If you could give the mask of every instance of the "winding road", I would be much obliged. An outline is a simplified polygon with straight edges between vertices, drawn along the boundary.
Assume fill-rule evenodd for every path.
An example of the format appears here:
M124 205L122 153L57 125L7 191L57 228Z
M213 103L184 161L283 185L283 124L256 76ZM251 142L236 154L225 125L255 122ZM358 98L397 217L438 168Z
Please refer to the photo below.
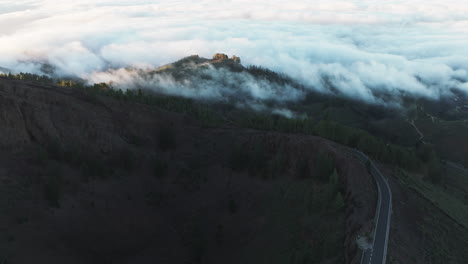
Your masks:
M375 165L372 160L368 158L365 154L357 150L353 150L356 156L368 166L369 171L375 179L378 190L378 200L375 218L374 222L375 224L373 236L372 246L364 251L361 261L361 264L385 264L386 262L388 242L391 219L392 207L392 195L391 190L386 178L382 174Z

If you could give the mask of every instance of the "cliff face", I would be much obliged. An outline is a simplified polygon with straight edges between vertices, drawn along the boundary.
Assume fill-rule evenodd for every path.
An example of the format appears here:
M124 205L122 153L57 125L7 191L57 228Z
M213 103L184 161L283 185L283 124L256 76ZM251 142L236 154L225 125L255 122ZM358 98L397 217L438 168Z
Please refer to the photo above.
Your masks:
M257 131L232 127L205 128L186 116L139 104L93 96L71 88L42 86L36 84L0 79L0 216L0 233L10 233L11 240L0 243L7 250L10 263L99 263L106 262L124 263L144 263L154 262L176 263L203 258L209 263L257 263L267 255L262 249L268 249L272 263L281 263L283 249L297 242L320 247L320 230L339 230L344 227L345 263L358 263L361 256L354 239L373 217L376 196L372 179L361 164L338 145L318 137ZM320 165L317 161L321 152L332 156L340 178L345 204L345 211L320 209L323 215L305 214L311 205L301 203L311 197L319 198L329 183L316 181ZM237 146L242 147L240 170L232 159ZM346 226L326 226L342 216ZM333 261L333 257L324 256L324 262ZM337 256L341 253L329 252L330 256ZM242 163L255 164L250 167Z

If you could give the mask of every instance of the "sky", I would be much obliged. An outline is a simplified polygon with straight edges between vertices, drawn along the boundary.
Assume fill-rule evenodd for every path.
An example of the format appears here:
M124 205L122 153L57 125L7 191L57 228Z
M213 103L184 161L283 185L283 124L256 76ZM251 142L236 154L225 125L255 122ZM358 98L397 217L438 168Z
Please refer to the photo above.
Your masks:
M464 0L395 0L379 1L375 0L321 1L292 0L288 1L208 0L201 1L173 0L150 1L146 0L0 0L0 71L27 72L41 73L41 63L45 62L55 67L57 75L76 76L91 81L123 81L130 89L132 76L118 76L126 73L118 68L133 67L151 69L193 54L210 57L217 52L240 56L244 65L259 65L287 74L315 90L325 91L330 83L344 95L374 102L382 102L376 99L375 93L386 93L434 98L450 94L450 88L468 93L468 3ZM287 92L273 95L288 97Z

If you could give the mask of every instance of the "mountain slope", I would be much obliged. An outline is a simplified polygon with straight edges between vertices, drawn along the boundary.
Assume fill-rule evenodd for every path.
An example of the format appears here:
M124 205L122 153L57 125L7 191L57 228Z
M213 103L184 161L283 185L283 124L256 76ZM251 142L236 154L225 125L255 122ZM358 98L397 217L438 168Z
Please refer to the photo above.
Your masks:
M0 246L7 254L3 258L14 263L30 262L29 257L48 263L61 262L77 263L104 262L141 263L152 260L178 263L182 261L216 263L228 261L221 256L234 256L229 261L259 263L263 261L285 263L314 259L326 263L357 263L361 253L355 242L357 235L370 236L376 197L374 184L365 167L351 156L345 148L324 138L364 151L373 159L382 163L384 175L390 178L395 201L389 249L389 261L408 263L458 263L467 257L463 250L468 244L466 225L467 175L457 162L464 162L464 100L461 94L453 104L406 97L401 108L383 107L333 95L312 92L286 76L258 67L245 68L236 62L228 60L227 65L237 65L234 70L216 60L190 57L153 72L135 70L141 83L128 90L101 83L86 87L75 80L58 80L26 74L0 79L0 122L6 126L0 127L0 164L2 215L0 226L8 238ZM168 78L176 85L178 97L158 86ZM274 92L263 98L252 92L252 87L273 88ZM224 87L218 98L200 96L217 90L206 90L210 87ZM299 91L300 100L278 100L292 91ZM27 238L33 232L35 239Z
M35 84L22 81L0 79L0 122L8 125L0 127L0 183L2 207L0 228L7 237L0 241L4 259L11 263L144 263L162 262L179 263L186 261L193 263L257 263L265 260L274 263L317 260L327 263L357 263L361 254L354 240L358 232L368 227L374 212L373 199L375 192L371 178L363 166L334 143L312 136L266 132L233 127L207 128L187 115L169 112L155 107L87 94L79 89Z

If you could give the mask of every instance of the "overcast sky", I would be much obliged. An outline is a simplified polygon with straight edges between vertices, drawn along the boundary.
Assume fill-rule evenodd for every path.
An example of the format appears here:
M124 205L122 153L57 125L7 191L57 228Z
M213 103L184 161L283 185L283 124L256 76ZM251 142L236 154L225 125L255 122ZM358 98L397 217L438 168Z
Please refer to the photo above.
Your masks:
M109 69L129 66L156 67L192 54L208 57L217 52L240 56L245 65L260 65L288 74L318 90L323 89L323 79L329 80L346 95L372 100L372 91L412 94L421 96L436 97L447 92L451 87L468 92L468 2L464 0L390 0L386 1L364 0L339 1L331 0L324 1L232 0L177 1L119 0L0 0L0 66L15 71L39 72L38 62L47 62L56 67L58 74L80 76L94 81L105 76L112 79L112 74L101 74Z

